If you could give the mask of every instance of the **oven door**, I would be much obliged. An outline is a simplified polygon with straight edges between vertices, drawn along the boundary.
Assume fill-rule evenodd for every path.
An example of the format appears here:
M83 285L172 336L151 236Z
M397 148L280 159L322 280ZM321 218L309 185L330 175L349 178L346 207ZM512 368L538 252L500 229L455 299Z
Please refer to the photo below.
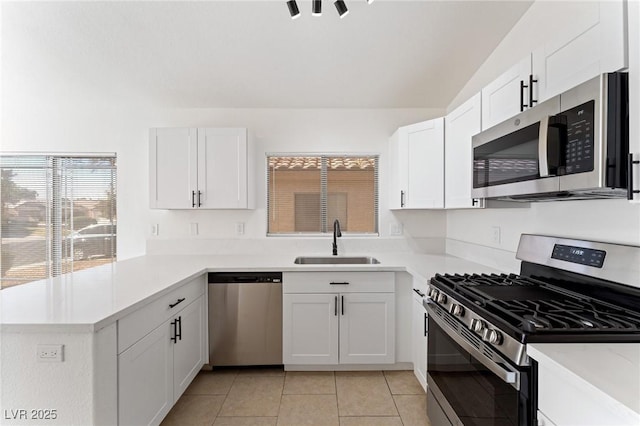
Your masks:
M532 371L535 367L515 367L505 360L498 362L489 359L466 339L458 334L446 323L454 318L443 320L433 309L429 309L428 372L427 412L433 426L463 425L468 426L509 426L531 426L535 424L535 390Z

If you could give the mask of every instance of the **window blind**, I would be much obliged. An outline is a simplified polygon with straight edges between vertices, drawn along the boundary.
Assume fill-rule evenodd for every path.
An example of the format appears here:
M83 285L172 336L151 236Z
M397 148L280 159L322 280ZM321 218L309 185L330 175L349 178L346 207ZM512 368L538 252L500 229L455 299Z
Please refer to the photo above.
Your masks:
M313 155L267 156L267 188L268 234L319 234L332 232L334 220L339 220L342 232L365 234L378 234L378 155L331 155Z
M1 183L0 240L1 244L0 261L0 284L3 288L115 261L116 255L116 155L96 155L92 156L68 155L13 155L1 154L0 159Z

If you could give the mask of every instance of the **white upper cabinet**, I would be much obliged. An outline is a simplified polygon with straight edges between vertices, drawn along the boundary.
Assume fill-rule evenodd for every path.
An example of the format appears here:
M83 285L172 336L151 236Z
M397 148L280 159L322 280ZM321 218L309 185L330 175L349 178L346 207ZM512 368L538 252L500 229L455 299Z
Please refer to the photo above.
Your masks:
M506 71L495 80L483 88L481 92L482 102L482 131L495 125L500 123L529 107L529 82L532 68L531 59L531 55L528 55Z
M579 16L573 16L568 20L565 32L560 34L533 52L533 73L538 82L534 86L538 101L541 102L602 73L618 71L626 67L626 35L625 14L626 2L618 1L603 2L581 2Z
M478 93L445 117L445 208L476 208L482 206L481 200L471 198L473 153L472 146L472 137L481 131L481 94Z
M174 209L191 208L191 203L195 196L193 192L197 186L197 129L183 128L150 129L150 156L149 160L150 174L150 208Z
M629 117L640 117L640 1L632 1L628 3L629 55ZM629 123L629 151L633 156L634 161L640 161L640 120L636 119L631 119ZM632 166L632 184L634 190L640 190L640 163L637 163ZM632 195L635 203L640 201L640 194L638 193Z
M198 187L202 194L200 202L202 208L223 209L243 209L248 207L248 170L247 133L246 129L228 128L209 128L198 130Z
M581 2L579 8L567 20L563 32L554 35L544 44L539 47L482 89L482 130L487 129L513 116L522 111L576 86L602 73L618 71L627 67L626 42L627 25L626 14L627 2L619 1Z
M205 128L201 129L189 128L159 128L150 130L150 207L164 209L241 209L252 208L250 194L249 171L249 160L247 130L243 128Z
M391 180L390 197L389 203L391 209L421 209L444 208L444 118L438 118L399 128L390 139Z

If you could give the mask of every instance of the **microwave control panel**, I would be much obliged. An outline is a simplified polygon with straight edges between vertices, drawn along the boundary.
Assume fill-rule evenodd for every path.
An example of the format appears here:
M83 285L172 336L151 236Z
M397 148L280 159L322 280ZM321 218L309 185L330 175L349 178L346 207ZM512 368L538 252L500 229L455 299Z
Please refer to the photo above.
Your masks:
M562 123L563 127L566 125L564 157L564 174L571 174L592 171L594 168L594 115L595 101L590 101L563 112L555 118Z

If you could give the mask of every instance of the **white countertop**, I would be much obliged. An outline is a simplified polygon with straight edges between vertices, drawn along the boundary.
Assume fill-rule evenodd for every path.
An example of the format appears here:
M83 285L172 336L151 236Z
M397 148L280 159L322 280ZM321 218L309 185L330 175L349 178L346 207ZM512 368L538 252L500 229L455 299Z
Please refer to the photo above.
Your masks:
M184 283L206 272L221 271L406 271L427 279L438 273L468 273L497 272L488 267L448 255L421 255L404 253L366 254L375 257L382 263L373 265L294 265L295 254L259 255L208 255L204 256L192 255L170 256L151 255L143 256L68 274L58 277L8 288L0 291L0 325L2 331L27 331L91 332L99 330Z
M553 368L561 368L573 375L580 385L600 394L602 398L609 398L618 403L621 410L630 410L640 417L640 344L633 343L593 344L571 343L561 344L527 344L528 355L540 363L546 363Z

